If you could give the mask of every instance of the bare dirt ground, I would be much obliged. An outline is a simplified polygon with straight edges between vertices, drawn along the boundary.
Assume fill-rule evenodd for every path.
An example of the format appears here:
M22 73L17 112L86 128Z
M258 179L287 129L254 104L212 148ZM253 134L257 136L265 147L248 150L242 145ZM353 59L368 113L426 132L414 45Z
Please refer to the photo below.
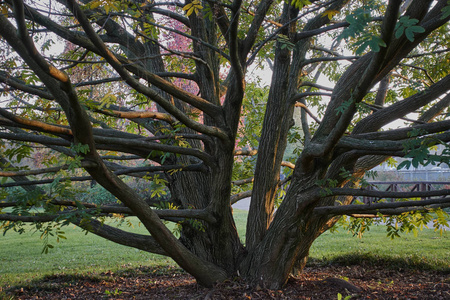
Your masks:
M338 292L344 297L351 294L353 299L450 299L450 272L444 272L391 269L381 266L365 266L361 265L345 266L314 266L306 268L303 274L295 278L290 278L285 288L281 290L251 289L239 279L220 284L211 289L204 288L196 283L193 277L176 268L144 268L129 270L116 274L110 273L95 274L86 276L62 275L51 276L23 287L13 287L3 291L5 299L338 299Z

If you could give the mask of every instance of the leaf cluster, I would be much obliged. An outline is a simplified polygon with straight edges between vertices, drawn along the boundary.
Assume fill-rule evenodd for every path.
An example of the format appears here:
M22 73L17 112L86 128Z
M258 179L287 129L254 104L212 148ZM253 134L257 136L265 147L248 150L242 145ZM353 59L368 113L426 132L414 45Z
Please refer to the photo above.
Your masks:
M420 21L416 19L412 19L408 16L402 16L398 21L395 27L395 36L397 39L399 38L404 34L410 42L413 42L415 33L422 33L426 31L423 27L416 25L416 24Z

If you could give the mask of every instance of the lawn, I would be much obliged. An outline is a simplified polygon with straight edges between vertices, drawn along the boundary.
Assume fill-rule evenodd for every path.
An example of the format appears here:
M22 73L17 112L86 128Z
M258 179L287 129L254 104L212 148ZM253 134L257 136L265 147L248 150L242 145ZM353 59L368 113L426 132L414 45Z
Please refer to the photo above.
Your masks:
M154 255L138 250L113 243L91 234L86 234L79 229L72 226L64 227L66 240L62 240L58 243L54 240L49 241L55 246L46 254L41 254L43 247L43 242L40 238L40 233L34 233L30 232L20 235L14 232L9 232L5 235L0 237L0 287L5 287L13 285L25 285L35 279L54 274L96 274L108 271L116 272L121 269L131 269L140 266L160 266L175 265L172 260L162 256ZM375 226L360 239L346 232L328 233L323 234L314 244L310 253L310 262L315 263L344 262L358 263L358 259L365 259L401 261L402 264L420 268L441 269L450 268L450 232L444 232L442 236L431 229L426 229L420 232L417 238L410 234L392 240L386 237L385 228ZM245 229L246 217L247 212L236 210L234 212L239 232L243 238L243 233ZM123 227L143 234L146 230L135 221L134 228Z
M8 231L5 236L0 236L0 286L22 284L37 278L58 273L71 274L78 274L95 273L109 271L114 271L124 268L131 268L141 266L145 266L175 264L171 259L163 256L151 254L132 248L117 244L91 234L87 234L75 226L68 226L63 228L67 239L60 239L58 244L54 238L48 241L55 247L46 254L42 254L43 242L40 238L40 233L28 232L20 235L14 232ZM145 233L145 229L134 221L134 228L122 228L140 233Z

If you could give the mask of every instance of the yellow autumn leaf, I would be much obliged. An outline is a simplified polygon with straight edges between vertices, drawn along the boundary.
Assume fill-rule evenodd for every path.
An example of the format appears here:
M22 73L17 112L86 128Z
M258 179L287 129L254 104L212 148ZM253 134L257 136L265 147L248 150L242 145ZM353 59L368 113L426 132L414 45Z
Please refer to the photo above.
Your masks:
M195 6L191 6L191 7L187 12L187 16L190 16L194 10L195 8Z
M102 4L102 1L94 1L90 3L89 6L90 9L94 9L98 7Z
M321 16L328 16L329 20L331 20L332 19L334 15L335 15L340 11L334 10L327 10L321 14L323 15Z
M7 4L2 4L0 5L1 9L1 13L6 17L8 17L8 8Z
M194 11L196 15L200 11L198 10L203 8L199 0L195 0L190 3L186 4L183 8L184 11L188 11L186 13L187 16L190 16Z
M191 3L186 4L183 8L184 11L189 10L193 5L192 1Z

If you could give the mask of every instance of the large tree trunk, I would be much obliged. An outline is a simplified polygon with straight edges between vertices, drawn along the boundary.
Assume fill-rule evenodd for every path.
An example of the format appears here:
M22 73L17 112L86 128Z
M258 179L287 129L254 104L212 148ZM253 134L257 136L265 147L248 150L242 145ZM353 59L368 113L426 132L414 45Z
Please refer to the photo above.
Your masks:
M301 178L294 178L289 188L285 199L275 214L274 219L262 241L249 253L246 259L241 266L241 272L246 279L250 281L253 285L273 289L279 289L285 284L296 260L304 258L308 255L310 247L317 235L316 232L321 229L319 226L315 227L311 218L314 204L318 199L316 193L316 189L315 182L317 178L317 173L312 174Z
M278 187L279 178L281 165L287 145L288 130L294 125L293 115L296 96L299 92L304 61L310 45L310 38L304 38L296 42L292 53L280 43L277 44L271 88L269 93L258 152L258 157L255 169L255 178L247 225L246 246L251 251L263 238L271 222L274 209L274 204ZM296 18L299 12L295 7L285 3L281 22L290 24L284 28L283 33L293 39L296 31L296 24L289 21ZM320 15L310 20L305 27L305 31L319 28L329 22L329 18ZM349 0L338 0L330 6L330 10L340 10Z

